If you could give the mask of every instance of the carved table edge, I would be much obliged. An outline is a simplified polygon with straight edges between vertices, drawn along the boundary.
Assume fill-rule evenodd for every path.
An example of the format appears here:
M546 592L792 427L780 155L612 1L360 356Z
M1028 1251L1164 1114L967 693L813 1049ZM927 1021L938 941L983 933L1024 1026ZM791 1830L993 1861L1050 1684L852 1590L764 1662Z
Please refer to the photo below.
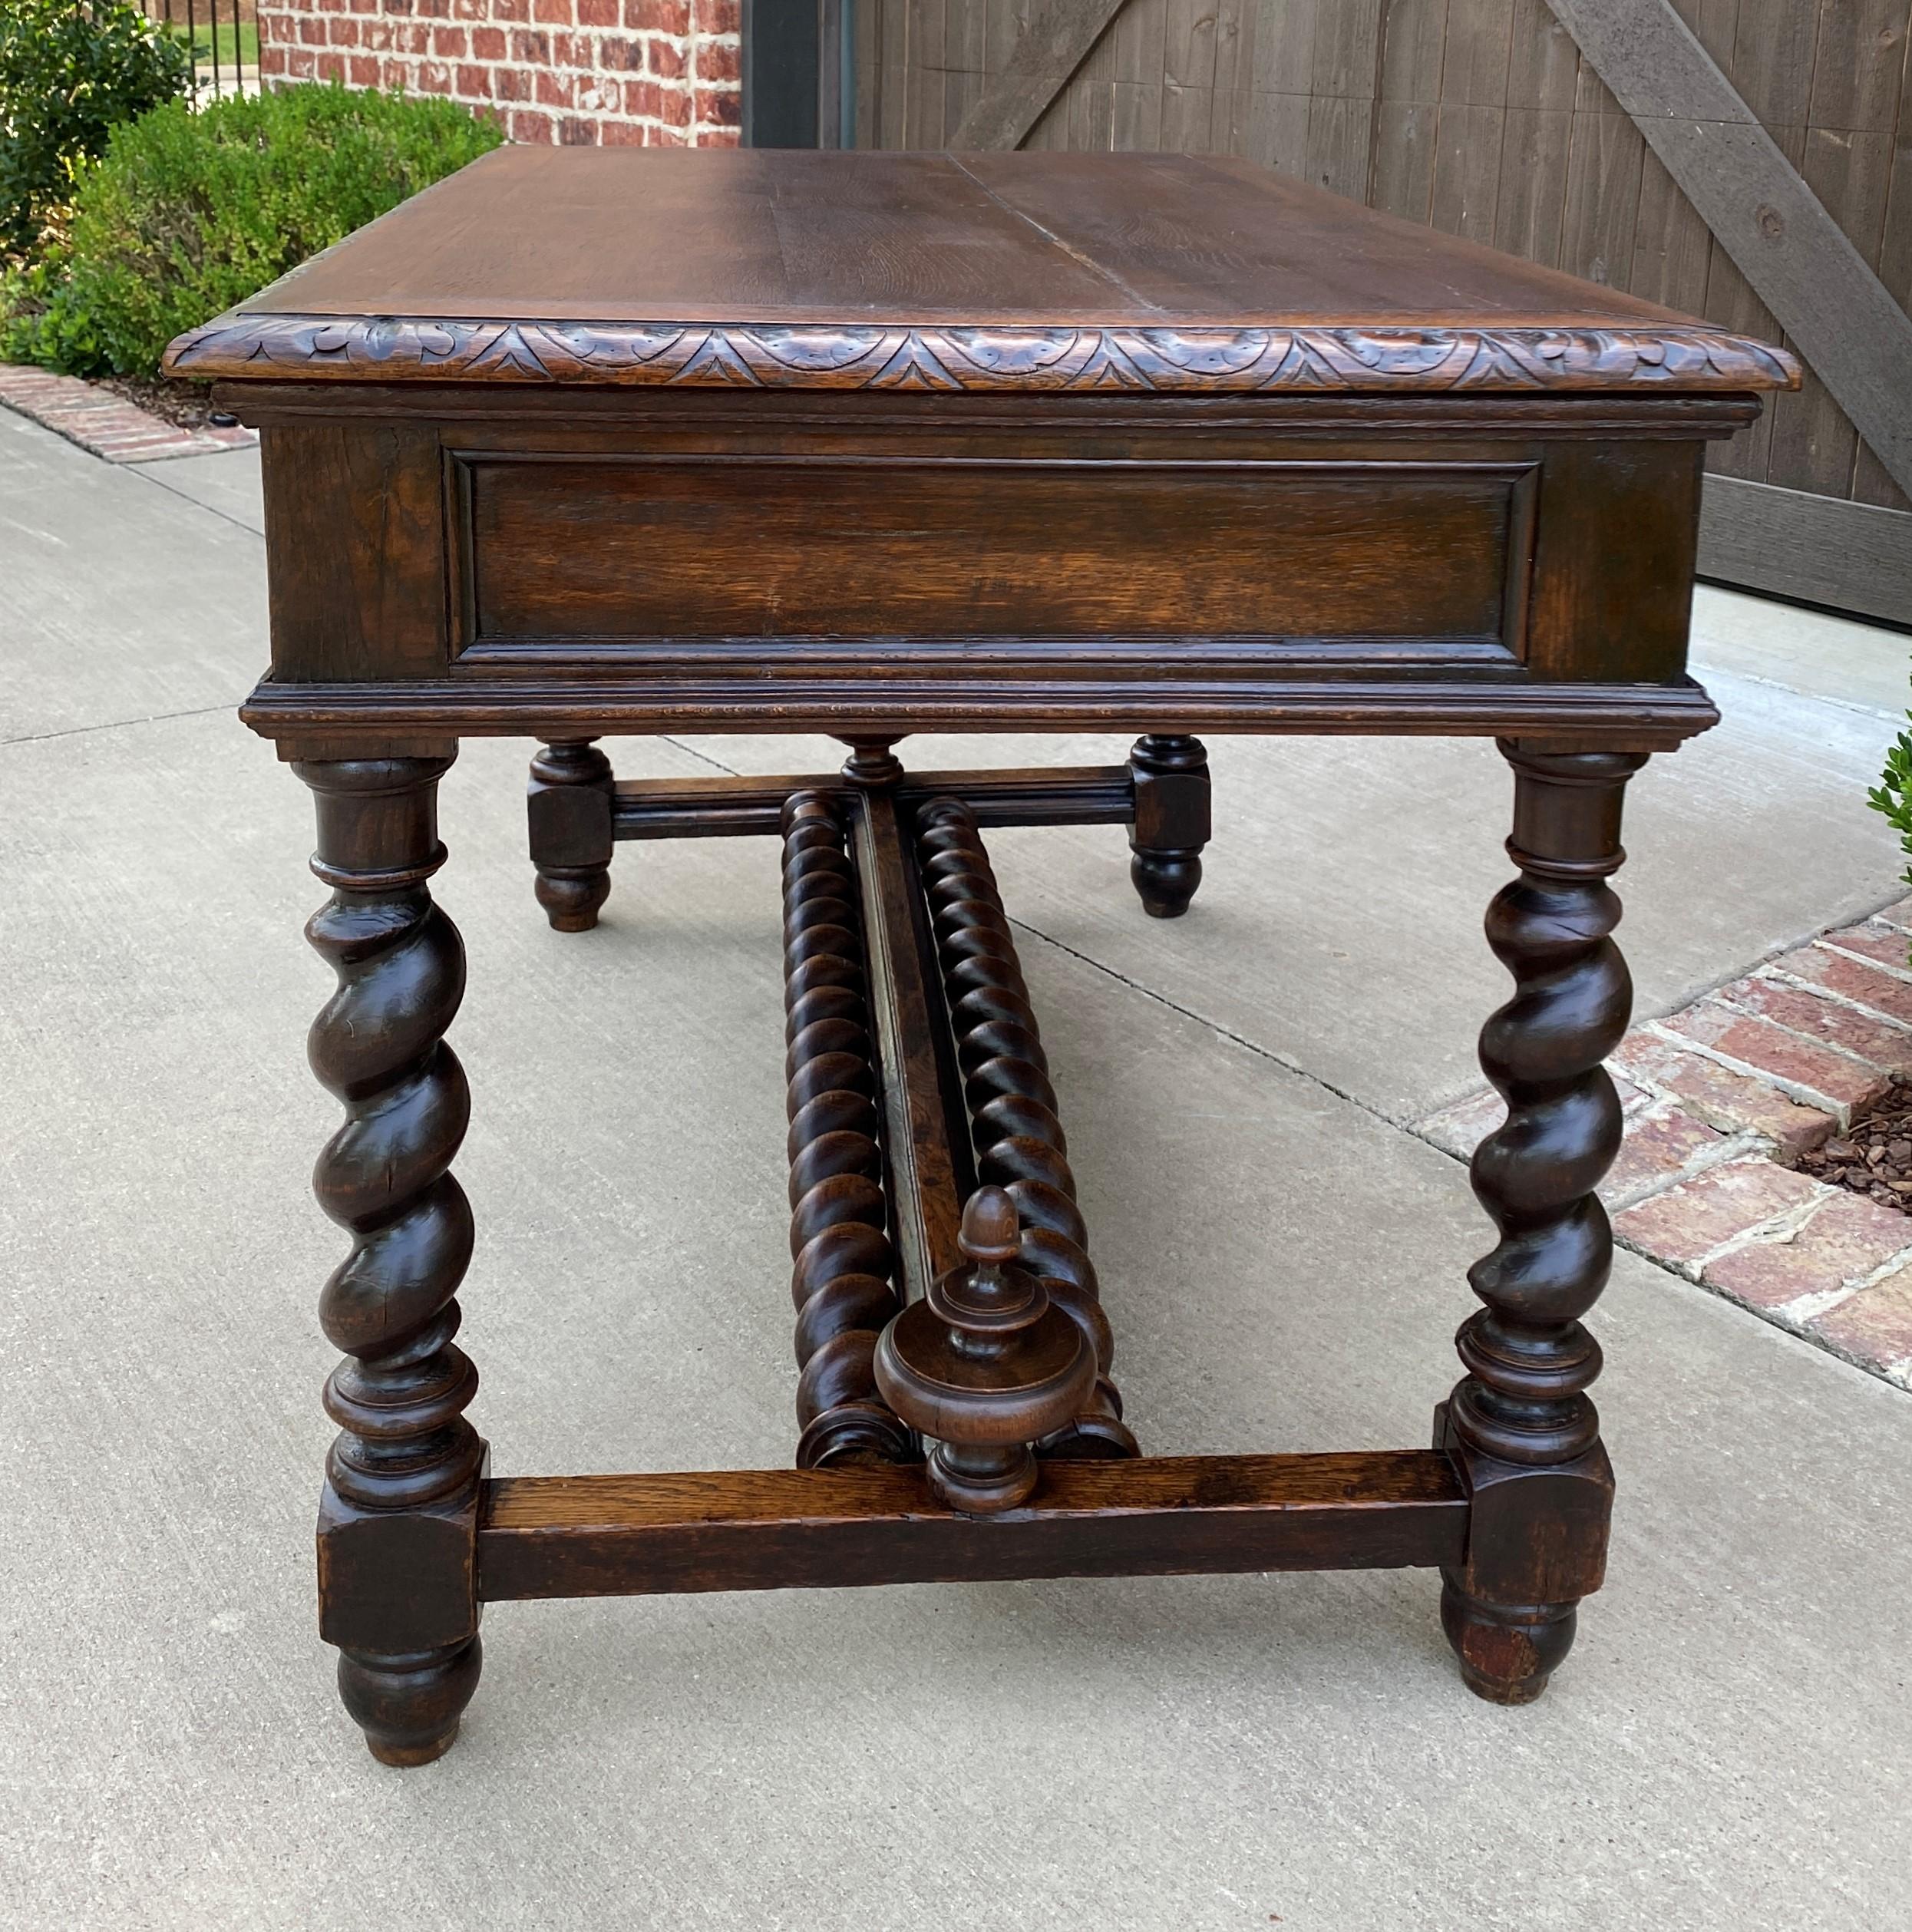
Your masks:
M1296 391L1751 391L1798 388L1801 367L1785 350L1702 323L1623 328L1550 326L1398 328L1319 325L1196 328L724 324L335 316L230 312L175 339L163 358L166 375L203 379L305 378L1000 392L1125 391L1218 394Z

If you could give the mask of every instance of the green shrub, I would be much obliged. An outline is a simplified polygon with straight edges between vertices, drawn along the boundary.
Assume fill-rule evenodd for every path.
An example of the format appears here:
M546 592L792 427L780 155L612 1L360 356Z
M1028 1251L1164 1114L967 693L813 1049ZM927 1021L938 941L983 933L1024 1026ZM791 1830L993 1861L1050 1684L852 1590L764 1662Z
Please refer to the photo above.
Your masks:
M1870 791L1868 801L1872 808L1881 813L1900 834L1904 850L1912 860L1912 730L1901 731L1888 752L1881 784ZM1903 876L1905 883L1912 884L1912 864ZM1908 724L1912 725L1912 714L1908 714Z
M75 170L104 150L111 129L183 93L189 84L190 61L180 42L157 33L128 0L0 0L0 254L23 258L32 253L45 228L71 196Z
M0 358L32 361L73 374L154 375L166 344L499 143L499 130L449 101L345 89L334 84L222 99L195 112L181 101L160 106L114 134L103 158L81 176L64 249L36 273L14 274L0 288Z

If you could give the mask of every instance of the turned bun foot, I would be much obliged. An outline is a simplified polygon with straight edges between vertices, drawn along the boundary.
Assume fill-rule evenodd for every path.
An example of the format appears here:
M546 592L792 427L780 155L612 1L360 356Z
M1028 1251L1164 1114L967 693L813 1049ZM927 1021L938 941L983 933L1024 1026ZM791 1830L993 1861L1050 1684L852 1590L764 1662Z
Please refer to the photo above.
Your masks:
M1441 1600L1441 1622L1468 1689L1485 1700L1507 1706L1525 1705L1537 1700L1572 1646L1576 1630L1577 1604L1507 1606L1490 1603L1467 1594L1451 1580L1445 1580Z
M1184 734L1146 734L1132 748L1128 765L1134 789L1134 814L1131 835L1132 882L1146 913L1153 918L1175 918L1185 913L1203 877L1201 854L1211 834L1210 783L1205 748L1199 739Z
M608 869L594 869L589 871L562 873L540 870L537 876L533 891L553 930L580 933L596 928L599 910L608 898L611 884Z
M475 1691L481 1668L481 1643L477 1637L451 1650L399 1656L375 1656L342 1650L338 1673L341 1696L348 1712L364 1731L371 1754L381 1763L396 1768L411 1768L432 1762L448 1752L458 1732L461 1716Z
M555 930L572 933L592 930L609 891L609 867L613 853L615 781L610 762L591 738L552 741L542 748L531 761L527 803L530 854L537 874L534 893Z
M1138 850L1132 854L1130 870L1131 879L1145 912L1151 917L1165 919L1179 917L1187 912L1203 876L1202 860L1197 853L1176 854Z
M451 1731L419 1746L383 1745L368 1735L368 1749L377 1762L391 1769L411 1769L433 1762L448 1752L457 1737L458 1726L455 1722Z

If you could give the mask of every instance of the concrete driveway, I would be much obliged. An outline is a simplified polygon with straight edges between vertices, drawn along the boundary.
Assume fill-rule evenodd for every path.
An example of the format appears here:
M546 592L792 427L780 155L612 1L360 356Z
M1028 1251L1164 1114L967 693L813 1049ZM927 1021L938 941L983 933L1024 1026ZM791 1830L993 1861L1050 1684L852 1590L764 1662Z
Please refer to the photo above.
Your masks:
M302 1033L330 983L299 928L316 902L305 793L231 715L266 656L256 458L245 452L117 470L0 412L1 920L1 1449L10 1505L0 1590L0 1924L38 1928L768 1928L1528 1932L1903 1927L1911 1893L1912 1399L1630 1254L1594 1320L1609 1354L1600 1399L1622 1486L1610 1583L1546 1699L1510 1712L1461 1689L1420 1572L1130 1580L499 1606L486 1621L486 1677L452 1755L421 1772L381 1770L338 1706L313 1623L309 1529L325 1443L316 1290L341 1248L307 1188L334 1110L303 1068ZM1457 1369L1449 1344L1487 1230L1458 1164L1404 1125L1477 1086L1472 1037L1505 985L1478 930L1504 864L1508 781L1487 745L1266 739L1215 745L1220 824L1194 912L1169 926L1141 918L1115 831L1007 833L992 842L1052 1052L1134 1425L1153 1452L1417 1446ZM472 989L454 1034L476 1101L461 1170L480 1227L464 1302L495 1474L781 1465L792 1448L775 850L751 840L622 848L599 932L553 935L532 904L522 834L523 745L474 744L444 784L445 903L470 943ZM1900 895L1894 841L1862 802L1904 693L1905 639L1708 593L1699 652L1728 722L1636 784L1623 934L1649 1012ZM626 772L817 768L835 748L722 738L613 746ZM1000 750L977 739L908 748L917 761L986 761ZM1016 761L1102 755L1101 741L1026 741Z

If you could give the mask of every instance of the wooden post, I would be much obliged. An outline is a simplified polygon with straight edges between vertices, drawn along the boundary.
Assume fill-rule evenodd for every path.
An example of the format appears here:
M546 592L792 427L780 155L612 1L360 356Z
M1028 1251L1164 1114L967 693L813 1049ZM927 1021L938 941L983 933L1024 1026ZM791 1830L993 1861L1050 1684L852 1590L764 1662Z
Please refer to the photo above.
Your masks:
M1515 996L1488 1021L1481 1039L1482 1068L1508 1103L1508 1119L1476 1150L1471 1168L1475 1192L1501 1228L1499 1243L1469 1274L1484 1307L1461 1326L1456 1344L1468 1372L1437 1415L1436 1443L1452 1454L1473 1501L1467 1560L1444 1569L1443 1621L1469 1686L1491 1701L1520 1704L1537 1699L1572 1643L1577 1602L1602 1583L1613 1483L1588 1388L1600 1370L1600 1349L1580 1321L1601 1293L1611 1265L1612 1233L1595 1187L1622 1141L1620 1103L1602 1063L1625 1033L1632 994L1627 970L1610 936L1620 913L1607 880L1624 857L1618 838L1623 786L1645 758L1621 753L1544 754L1502 742L1517 775L1514 833L1507 846L1521 875L1497 896L1487 916L1488 943L1516 979Z
M471 1211L449 1167L465 1133L470 1102L463 1069L442 1037L461 1004L465 976L462 942L426 884L445 857L435 831L435 787L451 758L373 758L296 765L318 801L319 841L312 869L334 891L306 928L311 943L334 966L339 985L311 1029L310 1060L319 1081L345 1104L346 1118L319 1158L314 1184L322 1207L352 1234L352 1250L328 1280L320 1304L323 1329L345 1356L326 1384L325 1408L341 1429L329 1457L318 1534L322 1636L340 1647L340 1693L376 1759L397 1767L427 1763L449 1749L480 1673L475 1526L485 1447L463 1414L477 1389L476 1369L453 1342L461 1319L455 1296L472 1253Z

